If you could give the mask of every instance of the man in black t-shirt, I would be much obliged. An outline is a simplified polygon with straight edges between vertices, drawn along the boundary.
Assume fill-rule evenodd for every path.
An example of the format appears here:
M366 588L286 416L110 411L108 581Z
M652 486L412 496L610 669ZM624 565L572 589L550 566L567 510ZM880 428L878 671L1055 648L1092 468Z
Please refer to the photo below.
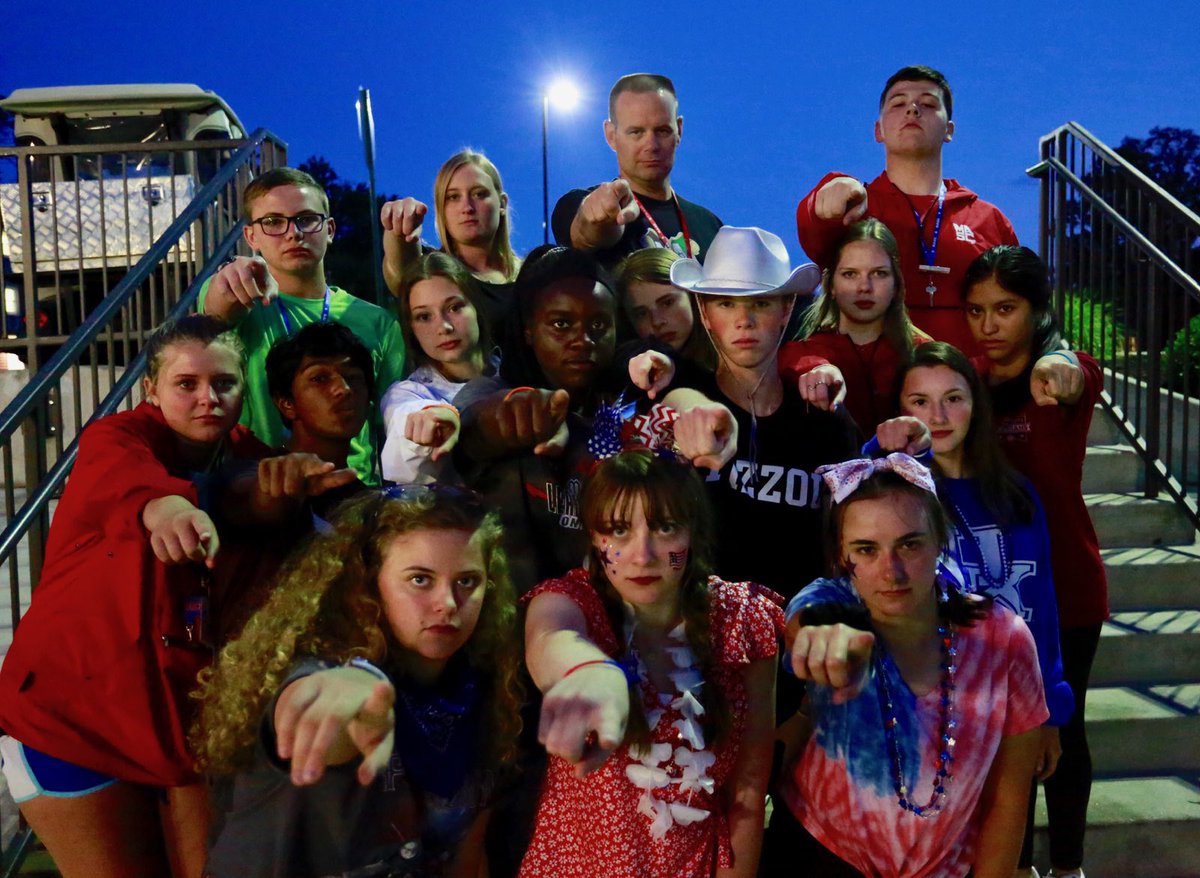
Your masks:
M810 294L821 278L815 265L807 264L792 271L786 249L779 237L759 229L724 227L716 234L704 266L693 259L673 263L670 278L676 286L696 294L700 316L718 354L717 373L695 389L728 406L738 422L738 445L733 460L708 477L707 487L716 512L719 538L716 548L716 570L724 579L756 581L788 597L825 572L820 527L823 481L815 472L818 467L857 456L857 429L844 410L828 413L806 403L795 387L781 381L778 371L778 348L796 297Z
M640 73L623 76L614 86L609 97L609 117L604 123L605 140L617 154L619 177L589 189L575 189L561 197L555 207L551 223L558 244L592 251L609 268L630 252L651 247L670 247L682 256L702 260L722 221L708 209L679 197L669 181L683 126L673 83L666 76Z

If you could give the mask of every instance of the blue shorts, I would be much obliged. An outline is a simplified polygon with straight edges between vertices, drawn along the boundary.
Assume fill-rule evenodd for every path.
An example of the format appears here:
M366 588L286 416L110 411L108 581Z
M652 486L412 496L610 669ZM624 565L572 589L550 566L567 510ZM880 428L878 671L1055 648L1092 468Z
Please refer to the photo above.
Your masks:
M7 780L10 793L16 802L20 803L42 795L64 798L80 797L103 789L116 783L116 778L63 761L23 744L10 736L0 736L0 766Z

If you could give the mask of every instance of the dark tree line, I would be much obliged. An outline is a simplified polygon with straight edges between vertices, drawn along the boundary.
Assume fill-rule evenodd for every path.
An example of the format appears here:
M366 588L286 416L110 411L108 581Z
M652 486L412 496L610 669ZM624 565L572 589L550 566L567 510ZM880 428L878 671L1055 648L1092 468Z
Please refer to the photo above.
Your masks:
M1154 127L1145 138L1125 137L1115 151L1154 180L1164 189L1194 211L1200 212L1200 134L1192 130L1172 127Z

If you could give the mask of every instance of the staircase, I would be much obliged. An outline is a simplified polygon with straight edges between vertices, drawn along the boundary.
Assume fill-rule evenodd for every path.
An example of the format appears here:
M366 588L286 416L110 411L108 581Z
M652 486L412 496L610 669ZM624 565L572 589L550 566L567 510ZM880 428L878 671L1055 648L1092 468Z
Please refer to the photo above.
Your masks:
M18 337L0 330L0 353L25 367L0 383L0 579L7 579L0 603L0 662L40 573L51 513L76 457L78 434L90 420L137 404L137 385L146 365L144 345L157 323L192 311L202 280L212 274L234 252L241 238L240 193L249 180L264 171L286 163L286 145L262 128L245 140L209 145L120 144L89 151L117 155L120 167L133 167L157 151L222 156L223 164L180 210L171 212L165 230L150 223L148 235L154 241L134 263L131 254L119 270L66 272L58 260L71 254L49 247L50 265L37 265L39 230L29 171L40 161L81 152L80 147L34 147L0 148L0 162L15 161L20 190L16 203L20 211L26 315L34 315L46 294L61 314L65 304L76 306L83 321L68 335L39 335L38 320L26 320ZM44 853L25 859L34 843L30 830L19 825L6 786L0 782L0 874L56 874ZM5 311L8 294L0 306L0 324L13 316ZM60 241L55 219L48 234ZM9 255L0 240L0 255ZM77 277L78 289L68 286Z
M1088 878L1179 878L1200 876L1200 541L1189 520L1170 499L1146 499L1141 487L1141 459L1124 440L1111 415L1097 405L1090 434L1083 488L1106 561L1112 617L1104 628L1091 679L1086 718L1096 780L1089 809L1084 863ZM1047 864L1044 801L1039 803L1035 863L1044 870Z
M1085 716L1096 776L1088 816L1084 863L1089 878L1197 878L1200 874L1200 539L1200 372L1196 371L1197 331L1188 327L1200 310L1200 217L1076 122L1069 122L1039 140L1040 161L1026 173L1041 180L1039 250L1051 271L1058 314L1071 346L1092 353L1104 371L1104 389L1093 422L1082 485L1107 564L1111 618L1104 627L1093 671ZM1044 808L1039 808L1036 864L1046 867Z

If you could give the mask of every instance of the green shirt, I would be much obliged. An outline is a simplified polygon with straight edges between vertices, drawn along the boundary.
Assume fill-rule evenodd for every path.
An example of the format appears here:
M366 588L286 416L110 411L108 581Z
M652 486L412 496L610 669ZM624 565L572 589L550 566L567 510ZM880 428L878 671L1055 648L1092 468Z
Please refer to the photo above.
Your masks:
M271 345L288 335L277 301L286 309L294 330L320 321L324 297L312 299L280 294L270 305L253 305L236 324L236 330L246 350L246 387L241 423L246 425L264 442L273 447L281 447L289 433L269 395L265 363ZM376 373L374 383L377 395L362 431L352 442L348 463L365 483L378 484L374 437L382 435L377 401L378 393L404 377L404 344L399 325L392 313L332 286L330 302L329 320L347 326L371 351ZM207 281L199 294L198 310L203 312L208 288Z

